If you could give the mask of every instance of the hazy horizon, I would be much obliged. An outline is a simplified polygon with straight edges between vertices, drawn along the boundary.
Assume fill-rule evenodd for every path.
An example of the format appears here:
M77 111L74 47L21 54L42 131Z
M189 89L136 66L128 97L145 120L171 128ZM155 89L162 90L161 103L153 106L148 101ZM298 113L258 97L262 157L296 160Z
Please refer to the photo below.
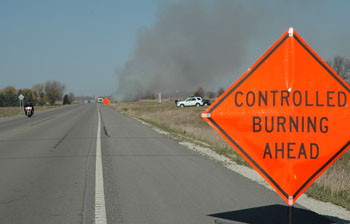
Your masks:
M226 88L261 56L291 25L302 37L325 61L339 55L350 59L350 46L348 42L350 31L347 27L350 1L274 1L270 0L262 2L244 1L155 0L149 1L105 1L101 2L85 1L70 1L48 2L43 0L34 2L20 1L0 1L0 26L2 33L0 37L0 89L10 85L20 88L30 88L35 84L55 79L66 85L66 92L74 92L77 96L82 95L96 96L116 93L118 86L124 88L123 93L128 94L130 89L142 89L142 95L149 88L159 91L167 90L173 92L178 89L193 91L200 87L213 91L222 86Z

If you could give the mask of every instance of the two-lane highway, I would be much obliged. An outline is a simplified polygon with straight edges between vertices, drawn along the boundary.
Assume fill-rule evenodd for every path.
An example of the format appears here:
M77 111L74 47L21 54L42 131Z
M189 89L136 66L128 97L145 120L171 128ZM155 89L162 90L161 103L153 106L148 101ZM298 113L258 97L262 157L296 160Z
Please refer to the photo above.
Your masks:
M22 117L14 119L0 121L0 223L105 223L125 223L129 224L146 223L213 223L217 220L223 220L232 223L283 223L287 221L287 208L277 194L257 184L190 150L164 135L158 133L137 121L101 104L87 104L67 107L40 113L31 118ZM295 212L295 223L330 223L327 219L302 208L297 208Z
M93 221L95 156L97 117L96 105L78 105L40 113L30 118L25 117L0 123L0 223L81 223L84 219L88 223Z

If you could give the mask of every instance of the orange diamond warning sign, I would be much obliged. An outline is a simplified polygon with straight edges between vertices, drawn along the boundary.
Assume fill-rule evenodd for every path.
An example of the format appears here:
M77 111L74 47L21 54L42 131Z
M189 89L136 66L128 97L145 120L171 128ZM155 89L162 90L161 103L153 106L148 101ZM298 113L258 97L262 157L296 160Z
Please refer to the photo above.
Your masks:
M349 148L350 142L350 101L350 86L336 74L304 41L291 27L254 65L215 101L201 116L256 169L289 205L293 205L297 199L327 168Z
M106 97L103 101L104 104L107 105L110 103L110 100Z

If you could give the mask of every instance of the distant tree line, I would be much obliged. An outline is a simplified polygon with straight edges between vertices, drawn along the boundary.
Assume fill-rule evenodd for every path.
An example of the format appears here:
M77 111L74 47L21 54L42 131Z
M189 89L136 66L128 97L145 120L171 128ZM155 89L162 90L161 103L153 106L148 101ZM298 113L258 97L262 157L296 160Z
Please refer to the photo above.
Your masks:
M73 101L75 97L73 93L65 94L63 98L65 87L66 86L58 81L48 81L44 83L39 83L32 86L32 88L17 89L12 86L8 86L1 90L0 91L0 107L11 106L19 106L19 101L18 96L23 95L24 97L24 103L29 102L35 105L54 105L58 101L63 101L64 104L69 104Z
M342 56L336 56L331 60L327 61L328 65L344 80L348 83L350 84L350 59L346 58Z
M213 99L220 96L221 94L225 92L225 89L222 87L221 87L216 91L218 92L208 91L207 92L201 87L197 89L193 94L194 96L198 96L204 98L206 97L210 99Z

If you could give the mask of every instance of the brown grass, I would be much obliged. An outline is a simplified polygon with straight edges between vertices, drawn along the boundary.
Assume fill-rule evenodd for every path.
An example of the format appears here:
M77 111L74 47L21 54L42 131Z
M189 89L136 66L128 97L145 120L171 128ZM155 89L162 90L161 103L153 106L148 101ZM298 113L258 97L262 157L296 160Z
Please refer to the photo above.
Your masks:
M200 115L205 109L207 107L190 107L180 108L176 107L174 101L166 100L161 104L159 104L155 101L149 100L145 101L131 102L120 102L116 104L111 104L111 106L120 111L125 112L142 119L166 130L171 132L179 137L187 139L203 145L212 147L219 153L234 159L239 163L246 163L243 158L238 155L226 141L203 120Z
M199 116L204 111L206 107L199 107L177 108L174 101L166 100L160 105L152 99L147 101L129 102L120 102L110 105L115 109L139 118L166 130L179 137L185 138L210 147L217 152L230 158L241 164L248 165L240 155L234 151L230 145L215 131ZM325 201L329 201L344 207L350 210L350 152L348 151L339 159L323 174L318 178L315 182L306 192L309 196Z
M333 203L344 207L348 210L350 210L350 177L349 173L350 169L350 149L345 154L340 157L331 167L324 172L306 192L309 195L320 200L325 201L329 201Z
M23 109L23 107L21 111L19 108L20 107L0 107L0 118L3 117L7 117L14 116L20 114L24 114ZM57 106L35 106L35 111L40 111L45 110L62 106L63 105L59 105Z

